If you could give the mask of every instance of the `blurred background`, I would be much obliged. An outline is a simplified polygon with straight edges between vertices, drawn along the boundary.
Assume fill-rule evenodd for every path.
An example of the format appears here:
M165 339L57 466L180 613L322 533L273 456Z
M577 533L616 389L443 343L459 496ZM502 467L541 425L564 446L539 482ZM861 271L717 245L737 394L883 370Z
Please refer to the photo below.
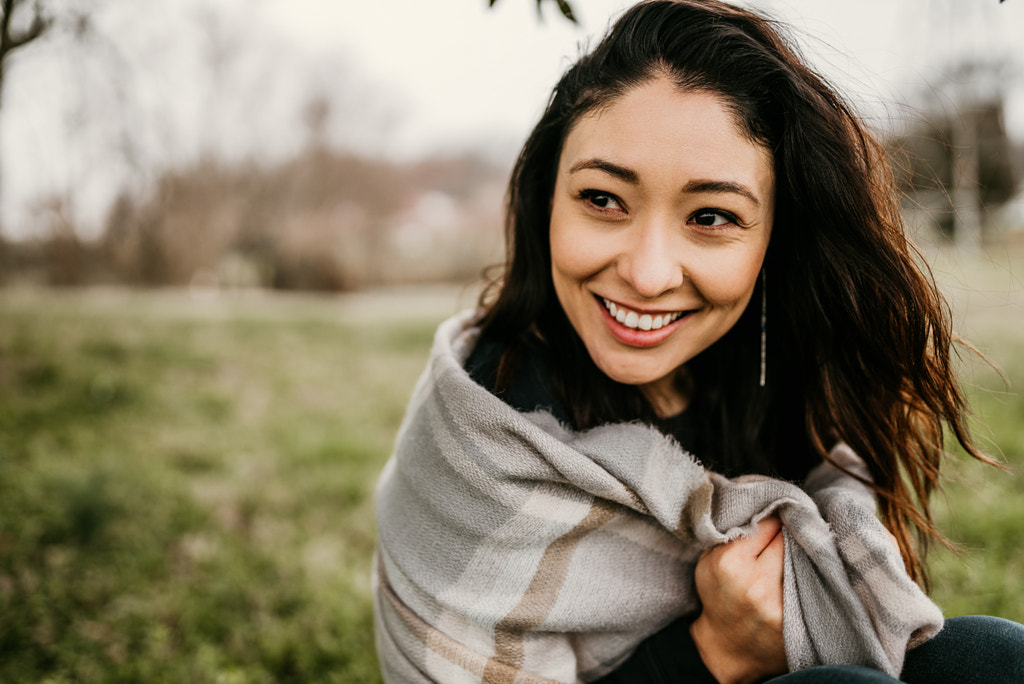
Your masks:
M0 681L379 681L373 653L369 578L373 544L372 492L439 320L474 301L484 267L502 258L502 201L510 166L559 76L630 2L620 0L408 0L0 0ZM964 553L934 553L935 597L948 615L985 612L1024 621L1024 553L1017 542L1024 519L1024 486L1014 470L1024 463L1024 296L1020 277L1024 254L1024 3L1019 0L864 0L854 3L768 0L746 3L782 20L810 62L832 81L886 144L903 192L907 224L950 301L957 328L992 364L965 348L961 362L982 443L1011 469L1004 471L954 460L935 515Z
M6 37L0 110L0 225L3 281L62 285L111 284L344 291L386 284L466 280L501 255L501 199L509 166L560 73L628 2L599 0L575 3L576 24L564 19L553 0L504 0L489 10L485 0L327 2L323 0L4 0ZM1016 238L1024 211L1017 179L1024 164L1024 45L1016 34L1024 24L1022 3L996 0L844 3L831 7L807 0L773 0L755 4L794 26L794 38L888 142L908 197L907 214L923 240L947 240L970 245Z

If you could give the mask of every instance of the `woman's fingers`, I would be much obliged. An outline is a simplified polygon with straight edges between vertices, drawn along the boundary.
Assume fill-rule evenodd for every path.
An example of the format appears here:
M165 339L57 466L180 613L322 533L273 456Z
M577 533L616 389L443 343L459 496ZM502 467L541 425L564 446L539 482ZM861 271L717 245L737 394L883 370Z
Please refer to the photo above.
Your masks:
M782 591L784 540L781 522L777 516L771 516L759 522L755 531L748 537L717 546L700 557L695 572L696 587L702 602L702 612L691 630L699 650L712 672L726 673L729 667L736 667L760 677L785 671L786 664L782 627L783 600Z
M701 555L697 565L695 575L698 591L704 604L726 603L734 607L746 604L746 609L752 609L766 619L776 620L781 613L782 585L785 546L782 524L777 516L772 516L761 521L752 535L715 547Z
M779 523L776 527L774 535L769 541L767 545L763 548L757 557L759 562L763 562L770 563L773 567L777 566L781 569L784 558L785 548L785 539L782 525ZM778 520L776 517L772 520Z
M763 519L758 523L754 533L747 537L740 538L729 543L717 546L714 550L728 551L732 553L750 556L752 558L757 558L772 544L776 542L776 538L781 539L782 523L778 516L773 515Z
M757 541L751 544L756 551L755 555L758 557L775 542L782 539L782 523L778 516L773 515L760 521L756 533L750 538Z
M753 534L705 550L701 555L697 566L698 580L713 578L715 584L727 582L738 584L748 584L753 577L764 578L781 577L784 554L784 540L781 521L777 516L771 516L760 521Z

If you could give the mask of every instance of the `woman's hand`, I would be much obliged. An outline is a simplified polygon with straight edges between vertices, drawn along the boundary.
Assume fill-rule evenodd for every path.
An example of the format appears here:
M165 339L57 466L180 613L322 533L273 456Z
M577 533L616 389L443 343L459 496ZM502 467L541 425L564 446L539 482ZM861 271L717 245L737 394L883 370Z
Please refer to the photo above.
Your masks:
M773 515L760 522L756 531L751 537L720 545L704 552L697 564L695 573L696 587L703 605L702 613L691 626L691 634L705 665L721 684L745 684L783 673L787 670L782 628L784 539L780 520Z

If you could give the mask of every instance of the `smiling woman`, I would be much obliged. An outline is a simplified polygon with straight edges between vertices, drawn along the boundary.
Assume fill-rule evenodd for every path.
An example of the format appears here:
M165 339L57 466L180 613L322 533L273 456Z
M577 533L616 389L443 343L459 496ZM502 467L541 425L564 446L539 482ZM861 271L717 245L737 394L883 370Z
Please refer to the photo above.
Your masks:
M965 401L951 365L953 335L943 301L904 233L892 180L879 146L829 85L802 62L767 19L716 0L646 0L625 13L603 41L564 75L517 161L509 186L506 268L474 310L443 323L378 488L377 646L388 682L709 682L804 681L865 682L1024 681L1024 626L979 616L946 621L926 594L923 549L914 539L940 539L927 504L945 457L945 430L972 456L987 462L965 427Z
M567 137L560 159L551 210L550 239L554 289L564 312L598 368L614 381L638 387L662 419L683 412L689 399L677 383L678 370L733 328L752 296L772 231L774 184L770 152L746 138L722 99L710 93L678 90L667 77L660 77L627 93L598 114L584 116Z

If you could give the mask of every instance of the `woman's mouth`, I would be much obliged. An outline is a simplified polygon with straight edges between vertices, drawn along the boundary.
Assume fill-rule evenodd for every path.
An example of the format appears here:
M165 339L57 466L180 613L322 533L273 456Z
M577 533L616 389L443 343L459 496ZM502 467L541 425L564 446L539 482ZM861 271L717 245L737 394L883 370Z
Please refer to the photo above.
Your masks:
M655 314L637 312L617 304L603 297L602 302L610 315L619 323L630 329L643 331L658 330L680 318L684 312L680 311Z
M651 348L661 344L673 335L696 310L648 312L634 310L602 297L595 297L596 303L600 308L609 333L620 343L635 348Z

